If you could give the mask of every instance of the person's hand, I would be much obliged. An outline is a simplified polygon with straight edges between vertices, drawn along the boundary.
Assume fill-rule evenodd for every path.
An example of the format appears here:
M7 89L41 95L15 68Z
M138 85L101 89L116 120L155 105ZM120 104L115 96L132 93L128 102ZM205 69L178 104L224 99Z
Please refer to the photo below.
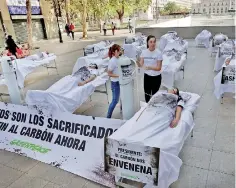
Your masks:
M79 85L77 86L83 86L85 84L82 82L77 84Z
M145 66L144 69L145 70L151 70L149 66Z
M171 128L175 128L178 124L179 120L175 118L174 118L170 125Z

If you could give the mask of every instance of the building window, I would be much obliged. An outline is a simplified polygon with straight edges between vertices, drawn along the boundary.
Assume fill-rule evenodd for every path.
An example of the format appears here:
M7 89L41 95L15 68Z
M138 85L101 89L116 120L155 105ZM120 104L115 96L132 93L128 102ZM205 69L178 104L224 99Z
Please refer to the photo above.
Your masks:
M222 4L223 6L223 1Z
M200 8L198 8L198 13L200 13Z
M219 2L217 5L219 6Z
M232 5L234 5L233 0L231 4Z
M204 14L206 10L204 9L206 8L203 8L203 12Z
M209 8L209 15L211 12L211 8Z
M195 9L194 8L193 13L195 13Z
M215 8L213 8L213 13L215 13Z
M223 8L221 8L221 13L223 13Z
M217 8L217 13L219 13L219 8Z
M226 6L225 8L225 12L229 11L228 10Z
M211 3L208 5L211 6Z
M204 8L206 6L204 3Z

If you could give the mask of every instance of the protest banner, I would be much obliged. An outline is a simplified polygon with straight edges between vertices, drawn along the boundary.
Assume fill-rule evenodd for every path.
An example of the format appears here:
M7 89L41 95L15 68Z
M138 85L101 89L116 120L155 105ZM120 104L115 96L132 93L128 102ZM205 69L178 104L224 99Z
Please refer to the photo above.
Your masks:
M137 187L143 187L147 184L153 187L158 186L158 179L159 163L160 149L142 145L131 143L127 143L114 140L108 137L105 142L105 171L115 176L116 178L116 185L122 186L127 185L131 185Z
M221 84L230 85L235 85L235 65L229 65L225 67L223 67L222 71L222 75Z
M104 185L111 187L114 185L114 178L104 171L104 138L109 136L123 124L122 120L109 119L96 117L75 115L65 112L50 111L40 109L36 106L25 106L6 103L0 103L0 149L2 149L17 153L21 155L35 159L46 163L65 170L91 180Z

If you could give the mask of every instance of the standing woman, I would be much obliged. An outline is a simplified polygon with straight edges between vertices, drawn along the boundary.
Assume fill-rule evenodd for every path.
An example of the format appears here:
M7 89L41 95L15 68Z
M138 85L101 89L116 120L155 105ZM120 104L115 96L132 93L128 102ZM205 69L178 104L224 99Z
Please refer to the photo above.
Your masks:
M119 101L120 95L120 88L119 79L118 64L118 60L120 53L120 49L121 49L119 45L115 44L109 49L109 53L108 54L110 58L108 66L108 76L110 77L111 81L112 98L112 102L110 104L108 109L107 118L111 118L113 111Z
M150 35L147 38L147 49L142 51L142 53L140 57L140 61L138 64L139 66L144 68L145 71L144 76L144 83L145 101L148 103L152 95L154 95L159 89L161 84L162 76L161 78L162 59L163 61L161 52L157 49L156 48L156 39L154 36Z
M116 27L115 28L115 23L112 22L112 34L114 35Z

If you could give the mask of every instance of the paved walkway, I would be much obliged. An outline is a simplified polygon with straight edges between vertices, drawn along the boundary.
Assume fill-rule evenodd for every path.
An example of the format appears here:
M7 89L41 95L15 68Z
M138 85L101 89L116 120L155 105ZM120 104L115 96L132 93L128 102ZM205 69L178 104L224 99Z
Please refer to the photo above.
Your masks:
M200 104L195 115L195 120L194 137L187 139L181 152L180 157L183 161L183 165L181 169L179 180L172 185L171 188L233 188L235 184L235 159L234 155L235 127L235 100L231 98L225 98L223 104L213 96L214 87L213 80L215 73L213 72L214 60L206 49L198 48L194 48L194 41L190 41L188 53L188 58L185 71L185 79L177 82L176 85L182 90L197 93L201 96ZM98 188L104 187L72 174L48 165L16 154L1 150L0 153L0 188ZM56 76L53 69L48 76L45 69L40 68L36 71L27 77L25 84L27 89L46 89L60 78L71 73L72 68L77 58L82 55L82 51L77 49L81 49L82 45L78 42L68 42L62 45L73 43L74 52L64 48L59 44L51 43L55 48L55 53L58 54L58 62L59 76ZM105 94L94 93L92 96L92 102L86 102L78 109L76 113L86 115L105 117L108 106ZM113 114L113 118L121 118L118 106ZM139 91L142 100L144 99L143 92ZM123 43L120 39L116 43Z

